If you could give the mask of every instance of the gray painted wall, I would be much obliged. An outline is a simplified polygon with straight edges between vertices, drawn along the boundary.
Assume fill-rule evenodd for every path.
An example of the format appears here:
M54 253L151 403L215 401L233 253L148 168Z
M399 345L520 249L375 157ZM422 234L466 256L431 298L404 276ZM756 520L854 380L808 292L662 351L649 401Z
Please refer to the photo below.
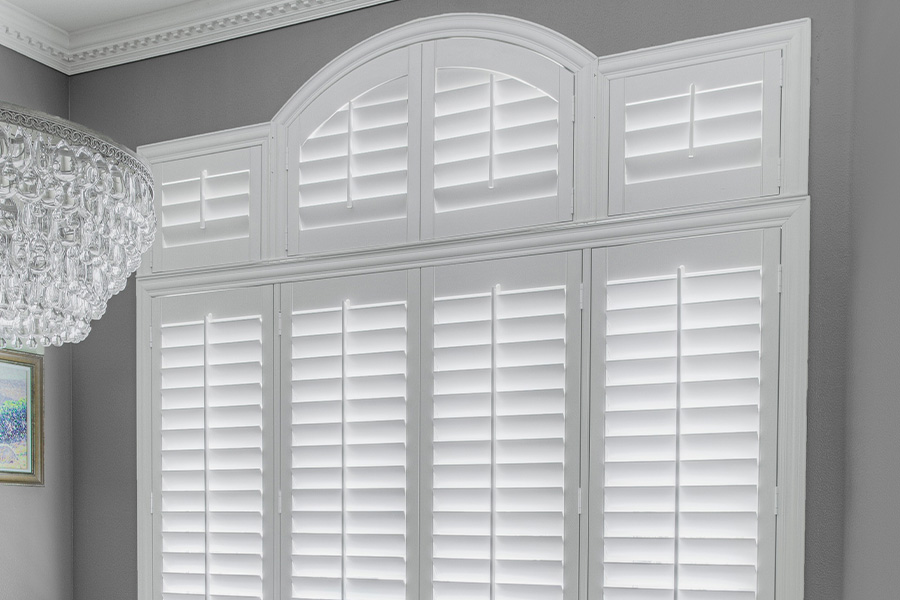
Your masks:
M900 582L898 559L900 552L900 477L897 472L900 465L900 262L900 168L900 120L898 116L900 39L895 28L900 21L900 4L895 0L857 0L858 14L856 34L853 175L851 310L850 315L850 363L847 400L847 495L844 597L848 599L892 600L898 597Z
M844 446L850 252L850 187L853 3L846 0L658 0L603 1L594 0L400 0L388 4L185 52L71 77L70 82L70 117L131 146L267 121L314 72L352 45L391 26L416 18L443 12L476 11L513 15L549 26L601 55L803 17L813 18L811 192L813 196L810 331L806 598L826 600L841 598L844 537ZM73 349L76 465L75 512L75 578L77 600L135 597L135 570L134 295L128 290L112 301L107 314L88 339Z
M4 82L0 88L0 101L9 102L62 117L68 117L68 77L56 71L5 47L0 47L0 81Z
M44 425L45 429L44 486L29 486L0 484L0 599L15 598L42 600L71 600L73 596L73 496L71 348L49 348L44 359ZM67 77L4 47L0 47L0 100L26 106L61 116L67 116Z

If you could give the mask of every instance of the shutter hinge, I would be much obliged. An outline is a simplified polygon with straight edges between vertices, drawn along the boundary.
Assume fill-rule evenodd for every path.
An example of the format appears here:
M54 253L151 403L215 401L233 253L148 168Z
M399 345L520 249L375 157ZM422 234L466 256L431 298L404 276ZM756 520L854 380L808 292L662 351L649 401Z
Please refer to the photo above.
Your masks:
M279 338L282 336L282 314L280 311L277 315L277 334Z
M577 492L577 511L580 516L582 513L582 490L580 487Z
M285 152L284 156L286 157L285 166L285 170L287 173L290 169L290 144L286 142L285 148Z
M783 268L781 264L778 265L777 280L777 285L778 293L781 294L783 289Z
M582 282L579 287L579 309L583 311L584 305L584 283Z
M778 493L778 489L777 485L774 489L774 514L778 516L778 506L779 502Z
M149 343L149 347L152 351L153 345L153 334L152 329L149 336L148 337Z
M154 495L151 491L150 496L150 500L149 504L150 512L151 516L154 512Z
M282 514L282 492L283 491L279 490L277 496L277 510L279 515Z
M574 123L576 119L576 97L573 89L573 94L571 98L571 111L570 115L571 119L571 122Z

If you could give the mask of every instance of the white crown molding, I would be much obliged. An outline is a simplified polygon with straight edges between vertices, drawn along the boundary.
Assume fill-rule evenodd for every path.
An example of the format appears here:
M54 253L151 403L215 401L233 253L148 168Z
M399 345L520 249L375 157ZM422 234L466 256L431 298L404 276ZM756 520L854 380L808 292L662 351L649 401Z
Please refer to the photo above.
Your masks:
M392 1L388 0L288 0L272 1L224 0L213 3L198 0L166 10L69 33L5 1L0 0L0 44L68 75L81 73L219 42Z

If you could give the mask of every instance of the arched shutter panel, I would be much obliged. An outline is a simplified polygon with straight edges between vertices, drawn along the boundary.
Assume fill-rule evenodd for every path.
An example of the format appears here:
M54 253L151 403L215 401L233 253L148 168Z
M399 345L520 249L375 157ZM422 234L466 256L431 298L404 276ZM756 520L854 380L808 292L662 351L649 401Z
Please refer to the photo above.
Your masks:
M605 397L602 420L595 419L594 439L602 440L602 478L597 462L594 467L602 486L602 549L596 549L603 573L603 597L613 599L704 598L711 594L727 600L754 600L760 592L760 571L769 571L770 540L764 535L773 520L771 504L774 484L774 441L772 416L777 374L773 359L777 351L777 298L772 269L777 263L777 243L765 247L762 231L681 241L630 245L609 250L595 306L605 310Z
M329 598L407 598L408 558L408 476L415 467L409 460L407 382L410 361L406 272L351 277L295 284L288 291L290 335L285 367L290 376L289 434L290 446L288 480L290 549L291 597L298 600Z
M249 262L260 258L260 229L268 127L256 126L207 136L142 147L142 153L150 157L156 183L156 206L159 228L153 249L152 272L162 272L186 268Z
M425 51L433 53L433 67L424 74L423 127L423 238L442 237L556 222L572 218L572 117L574 90L574 75L557 64L526 49L500 42L456 38L436 42Z
M155 399L159 446L153 460L158 461L158 505L155 513L159 531L158 596L165 600L228 597L259 600L269 597L272 589L270 548L272 531L271 488L271 449L272 347L271 287L161 298L158 304L159 323L155 357L158 376Z
M561 600L571 564L567 555L571 518L572 480L566 476L567 462L572 456L572 386L575 367L568 358L573 346L571 274L578 269L565 254L438 268L434 270L433 335L432 529L433 591L435 600L531 598Z
M409 183L410 107L409 49L401 49L372 60L330 87L307 107L291 129L290 199L291 230L289 238L294 253L314 253L377 245L388 245L406 242Z
M609 83L609 108L610 214L620 214L720 201L775 195L780 191L781 97L782 54L780 49L732 58L710 58L689 66L650 68L612 78Z

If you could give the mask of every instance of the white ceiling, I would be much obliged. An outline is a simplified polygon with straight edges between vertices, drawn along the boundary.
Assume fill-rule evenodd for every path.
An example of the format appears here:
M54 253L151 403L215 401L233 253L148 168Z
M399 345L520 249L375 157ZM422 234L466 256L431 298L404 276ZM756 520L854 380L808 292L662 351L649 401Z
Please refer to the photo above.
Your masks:
M161 55L324 17L393 0L0 0L0 45L6 46L69 75Z

